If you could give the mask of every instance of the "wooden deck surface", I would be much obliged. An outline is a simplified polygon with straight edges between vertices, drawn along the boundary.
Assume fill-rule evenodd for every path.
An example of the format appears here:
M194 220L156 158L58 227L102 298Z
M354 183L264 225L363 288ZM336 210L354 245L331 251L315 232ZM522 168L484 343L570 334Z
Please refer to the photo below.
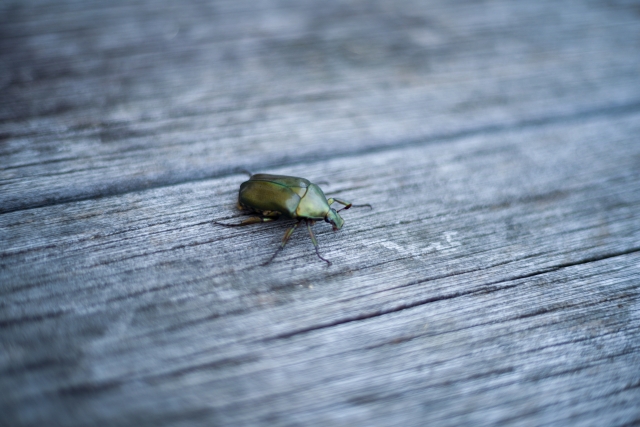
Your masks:
M627 426L640 424L640 7L637 1L417 1L150 1L7 1L0 3L0 426L316 426L550 425ZM283 221L238 228L217 227L212 221L239 222L244 216L234 207L244 170L306 177L321 184L327 195L374 207L344 211L345 227L335 234L325 222L314 227L326 264L317 258L305 230L299 230L270 266L260 266L273 254L290 223Z

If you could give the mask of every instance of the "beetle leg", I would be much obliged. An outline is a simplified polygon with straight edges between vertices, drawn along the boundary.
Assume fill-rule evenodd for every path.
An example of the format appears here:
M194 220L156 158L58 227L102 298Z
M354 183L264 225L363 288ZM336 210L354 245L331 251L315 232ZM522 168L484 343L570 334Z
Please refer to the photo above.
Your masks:
M328 265L332 265L330 261L322 257L319 253L319 247L316 239L315 236L312 231L311 226L316 222L312 220L306 220L306 222L310 237L315 248L316 253L319 258L328 263Z
M351 203L347 202L346 202L343 200L337 199L332 197L328 200L327 201L328 204L331 205L335 203L339 203L345 207L341 209L340 210L344 209L348 209L352 206Z
M230 224L222 223L215 221L214 222L215 224L230 227L244 226L257 223L273 221L277 219L278 218L271 218L259 217L255 216L257 217L251 217L244 220L240 223L236 224Z
M230 227L243 226L257 223L274 221L278 219L279 215L279 212L272 211L267 213L262 217L255 216L248 218L237 224L227 224L214 221L214 223L220 225Z
M357 204L352 204L348 207L367 207L371 209L373 209L372 205L368 204L361 204L355 205ZM348 208L343 208L346 209Z
M283 237L281 244L274 254L273 254L269 260L262 264L264 266L268 265L276 256L281 250L283 250L288 241L295 230L299 225L302 221L302 220L297 221L292 227L288 229Z
M337 211L338 212L348 209L353 206L352 203L348 202L339 199L333 198L331 198L327 200L327 203L330 205L334 203L338 203L343 205L345 207Z
M341 209L336 212L339 212L348 209L352 207L368 207L372 210L372 206L369 204L354 205L354 204L337 199L333 198L331 198L326 201L330 205L335 202L344 205L344 208Z

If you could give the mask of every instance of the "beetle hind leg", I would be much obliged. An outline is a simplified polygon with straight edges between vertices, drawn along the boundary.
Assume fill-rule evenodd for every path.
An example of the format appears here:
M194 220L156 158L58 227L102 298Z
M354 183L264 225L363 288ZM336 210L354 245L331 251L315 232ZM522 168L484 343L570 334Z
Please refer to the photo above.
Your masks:
M257 223L274 221L277 220L280 214L279 212L271 211L263 212L263 216L253 216L248 218L237 224L230 224L222 223L215 221L213 223L224 226L231 227L244 226Z
M259 217L255 216L246 219L239 223L235 224L228 224L215 221L212 223L219 225L229 227L233 227L244 226L252 224L264 222L268 222L276 220L278 218Z

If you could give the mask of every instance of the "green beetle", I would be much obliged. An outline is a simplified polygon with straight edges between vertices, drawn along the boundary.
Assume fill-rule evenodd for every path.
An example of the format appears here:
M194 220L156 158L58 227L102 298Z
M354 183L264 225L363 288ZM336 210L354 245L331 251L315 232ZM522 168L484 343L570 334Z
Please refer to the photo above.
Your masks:
M253 174L248 181L242 183L240 187L237 206L241 210L245 210L262 215L249 218L238 224L227 224L214 222L219 225L234 227L277 220L280 216L298 221L287 230L278 249L264 265L269 264L284 247L295 230L302 222L306 223L311 239L318 257L330 265L332 263L320 255L317 241L310 227L319 219L332 224L334 232L342 228L344 221L338 213L355 205L351 203L334 198L327 199L320 187L303 178L289 176L265 174ZM337 211L330 206L334 203L339 203L345 207ZM367 204L359 206L372 206Z

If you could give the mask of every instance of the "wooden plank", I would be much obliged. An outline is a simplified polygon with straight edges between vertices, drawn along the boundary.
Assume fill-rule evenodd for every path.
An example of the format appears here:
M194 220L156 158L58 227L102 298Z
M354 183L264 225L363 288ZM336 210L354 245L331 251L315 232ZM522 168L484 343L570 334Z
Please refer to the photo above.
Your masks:
M633 4L601 2L424 2L194 1L172 6L159 2L66 2L17 2L0 5L0 393L0 425L493 425L632 425L640 421L640 313L638 284L640 280L640 98L636 41L640 27ZM280 222L230 229L213 225L212 221L240 221L234 203L243 175L232 171L241 166L264 172L300 175L323 183L327 194L375 207L344 211L345 227L335 234L324 223L315 226L322 254L334 263L330 268L317 259L305 231L299 231L270 266L259 266L274 252L288 224Z
M220 176L241 167L252 169L302 164L313 158L333 158L396 145L443 139L558 120L583 120L591 116L639 110L640 91L637 84L638 54L629 40L637 36L637 20L633 15L595 3L567 2L560 11L554 2L536 2L536 6L514 6L506 2L459 3L435 2L426 7L420 2L406 1L400 7L336 2L329 7L310 0L285 6L265 1L264 7L228 2L174 6L79 3L42 6L33 13L24 5L8 9L2 26L8 34L3 51L5 92L0 102L0 133L6 141L0 148L3 168L0 172L0 209L5 212Z
M3 239L11 249L3 251L3 306L3 342L11 344L4 361L4 389L15 389L5 407L14 420L36 423L53 418L64 424L81 424L94 420L119 423L145 419L149 424L188 420L204 424L372 423L495 422L628 421L637 418L638 376L638 254L640 250L638 163L638 114L582 124L549 125L526 131L480 136L359 156L357 168L349 158L311 163L304 168L308 174L331 176L330 194L373 203L375 210L348 211L342 232L318 231L323 254L335 262L329 269L316 258L306 236L296 236L283 254L267 268L257 265L271 254L286 225L278 224L231 230L212 226L211 220L236 216L233 206L238 176L1 215ZM26 388L30 377L51 379ZM31 402L39 402L39 413L30 413ZM285 169L272 172L299 173L303 170Z

